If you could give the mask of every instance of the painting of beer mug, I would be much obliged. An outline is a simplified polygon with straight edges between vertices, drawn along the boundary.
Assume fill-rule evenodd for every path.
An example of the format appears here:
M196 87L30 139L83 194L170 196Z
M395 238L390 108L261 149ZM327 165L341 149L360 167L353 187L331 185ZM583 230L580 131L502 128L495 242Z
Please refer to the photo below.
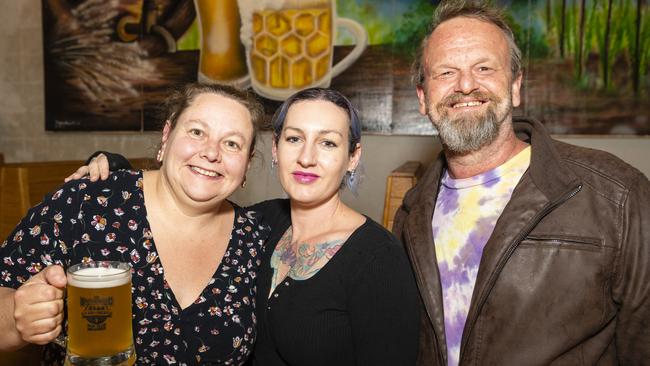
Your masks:
M133 343L131 301L131 277L130 266L125 263L109 261L99 261L73 265L67 269L67 338L58 337L56 343L66 348L66 365L134 365L136 356Z
M336 17L336 0L238 0L242 24L241 38L246 50L246 59L253 89L259 94L272 100L283 100L295 92L308 87L328 87L332 79L352 65L362 54L368 44L368 35L363 26L353 20ZM336 64L332 66L333 46L338 28L344 28L352 34L355 39L355 47L346 57Z
M200 49L198 81L202 83L224 83L242 87L248 86L248 77L243 45L240 41L240 18L237 4L237 0L194 0L199 26Z

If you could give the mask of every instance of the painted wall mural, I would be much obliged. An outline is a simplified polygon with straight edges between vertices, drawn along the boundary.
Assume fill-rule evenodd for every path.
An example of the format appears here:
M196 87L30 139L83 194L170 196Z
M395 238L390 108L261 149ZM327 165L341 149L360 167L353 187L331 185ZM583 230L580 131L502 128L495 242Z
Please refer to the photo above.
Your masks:
M259 95L269 117L284 97L309 86L332 86L350 97L359 108L365 133L427 135L436 133L429 122L419 114L415 90L410 81L410 66L417 46L424 35L432 13L439 2L428 0L43 0L43 14L46 117L46 129L56 131L145 131L158 129L160 104L169 89L188 81L228 83L251 88ZM514 112L538 117L554 134L650 135L650 17L646 0L537 0L517 1L495 0L505 9L525 58L524 104Z

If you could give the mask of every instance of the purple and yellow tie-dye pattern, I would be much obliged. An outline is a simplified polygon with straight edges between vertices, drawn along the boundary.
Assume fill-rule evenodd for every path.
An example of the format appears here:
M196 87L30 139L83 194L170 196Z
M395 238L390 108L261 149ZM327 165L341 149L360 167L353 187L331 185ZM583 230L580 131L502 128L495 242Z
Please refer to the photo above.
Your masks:
M442 288L446 336L448 352L448 365L458 365L462 335L484 246L493 232L496 222L508 202L515 187L530 164L531 148L527 147L514 157L500 166L488 172L467 179L453 179L445 171L441 184L432 221L433 234Z

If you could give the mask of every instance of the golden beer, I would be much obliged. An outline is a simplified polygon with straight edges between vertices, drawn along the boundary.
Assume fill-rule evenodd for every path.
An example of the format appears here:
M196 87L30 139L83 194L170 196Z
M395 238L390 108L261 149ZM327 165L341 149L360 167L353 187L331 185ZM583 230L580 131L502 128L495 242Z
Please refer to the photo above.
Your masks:
M236 0L195 0L195 6L197 13L201 38L201 47L199 65L199 82L234 81L245 76L247 72L244 47L241 43L239 35L241 24L238 7Z
M310 87L328 87L332 79L351 66L361 55L367 46L368 36L363 26L354 20L336 16L336 0L283 0L279 1L237 0L242 21L241 38L246 50L246 57L250 78L250 83L255 92L267 98L280 101L285 99L295 92ZM341 59L333 64L334 43L338 29L345 29L355 40L355 47Z
M108 362L133 364L135 359L133 344L131 305L131 274L128 264L116 262L99 262L96 267L94 262L88 265L82 264L71 267L68 271L67 300L68 324L67 357L71 364L92 364L93 360L97 360L97 364L112 364Z
M328 74L331 65L332 47L332 6L321 6L298 8L285 8L277 10L263 10L254 12L252 17L253 29L253 40L249 55L250 59L251 73L255 82L263 86L278 89L301 89L316 83Z

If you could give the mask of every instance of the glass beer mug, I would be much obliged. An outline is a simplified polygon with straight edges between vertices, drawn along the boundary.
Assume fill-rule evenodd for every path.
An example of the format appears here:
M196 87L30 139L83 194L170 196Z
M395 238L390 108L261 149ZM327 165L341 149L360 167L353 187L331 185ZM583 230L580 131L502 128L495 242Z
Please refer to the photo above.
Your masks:
M195 7L199 24L200 44L200 52L198 78L199 83L222 83L233 84L237 86L244 86L248 82L247 71L243 46L240 41L240 19L237 0L194 0Z
M329 87L332 78L338 75L354 63L361 55L367 46L368 38L366 30L358 22L345 18L337 18L336 13L336 0L274 0L270 1L248 0L238 0L242 23L241 39L246 49L246 59L253 89L259 94L269 99L283 100L298 91L310 87ZM356 44L354 48L346 57L336 64L332 66L333 47L338 27L347 29L354 37Z
M67 269L67 339L57 338L56 344L66 347L66 365L134 365L136 356L133 342L131 305L131 277L130 266L125 263L110 261L98 261L73 265Z

